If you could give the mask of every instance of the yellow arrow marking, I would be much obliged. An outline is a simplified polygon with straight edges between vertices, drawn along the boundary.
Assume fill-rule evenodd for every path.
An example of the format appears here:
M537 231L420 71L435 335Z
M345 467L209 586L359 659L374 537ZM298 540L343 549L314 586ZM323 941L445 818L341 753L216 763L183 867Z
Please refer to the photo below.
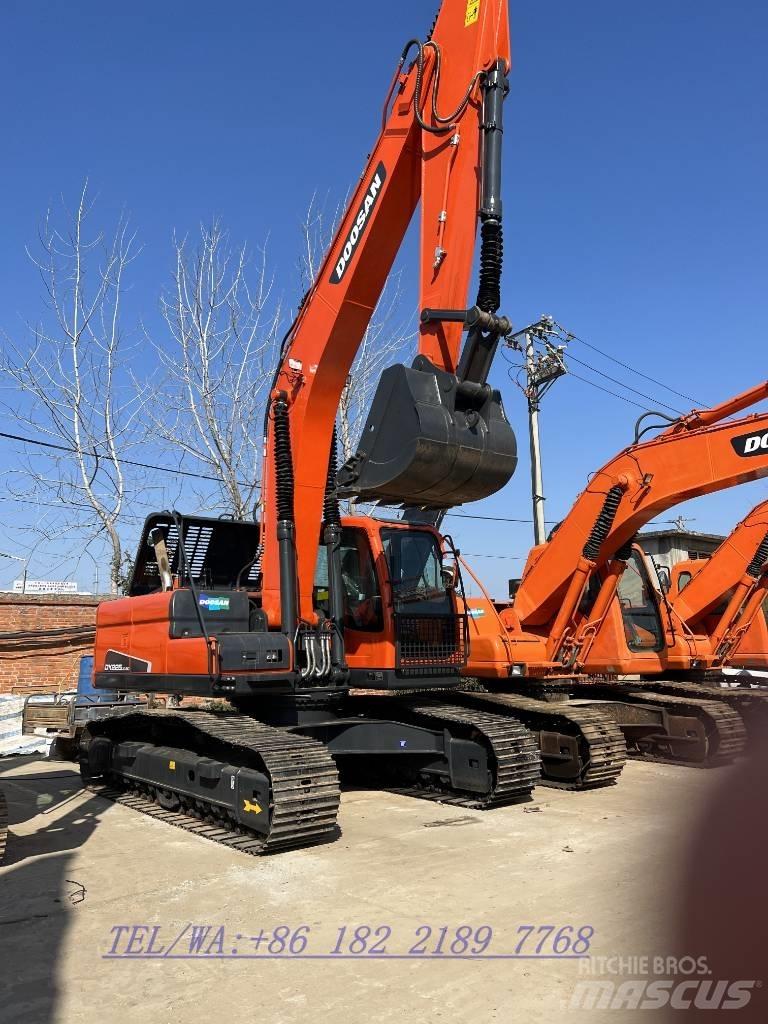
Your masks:
M260 813L262 809L258 803L253 802L246 798L244 801L244 806L243 808L244 812Z

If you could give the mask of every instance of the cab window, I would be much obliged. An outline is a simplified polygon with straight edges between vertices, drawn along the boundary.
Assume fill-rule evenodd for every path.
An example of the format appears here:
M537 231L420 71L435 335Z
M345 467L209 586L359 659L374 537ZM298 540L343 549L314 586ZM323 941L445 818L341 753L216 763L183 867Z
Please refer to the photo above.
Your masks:
M340 558L345 612L343 623L344 628L370 632L383 630L382 601L370 545L365 531L357 528L343 527L341 537ZM315 577L315 603L324 613L329 614L328 589L328 573L327 550L323 545L319 549Z
M396 610L405 604L412 605L419 602L419 608L409 608L409 612L446 613L451 610L450 596L443 579L441 550L436 535L425 530L405 529L382 530L382 543L393 591Z
M623 619L626 642L631 651L657 651L663 649L664 639L661 621L654 594L644 561L634 550L618 585L618 595Z
M681 571L678 577L678 581L677 585L678 593L681 593L684 589L692 580L692 573L689 571Z

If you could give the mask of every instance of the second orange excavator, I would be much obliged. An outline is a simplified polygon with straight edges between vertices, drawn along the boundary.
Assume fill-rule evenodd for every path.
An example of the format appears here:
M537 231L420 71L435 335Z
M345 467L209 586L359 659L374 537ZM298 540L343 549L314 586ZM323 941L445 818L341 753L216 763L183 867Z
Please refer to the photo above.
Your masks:
M730 419L768 396L768 381L712 409L694 412L672 423L652 440L637 440L591 477L589 484L547 542L532 550L512 602L499 604L487 597L470 599L470 656L466 675L480 679L493 694L461 694L466 706L510 711L544 697L554 709L566 696L569 709L598 710L616 720L632 753L707 766L730 760L745 748L745 728L738 710L748 709L744 698L683 680L641 685L618 680L624 674L648 673L648 657L657 676L676 668L689 671L694 647L691 635L674 634L671 616L666 621L673 636L665 636L665 623L650 597L650 582L632 544L639 528L665 510L682 501L768 475L768 453L761 440L768 435L768 413ZM589 762L577 743L562 734L552 736L543 726L539 736L545 777L579 784L589 778ZM626 635L627 604L641 633L642 649ZM757 697L748 708L763 716L763 702ZM701 668L714 659L704 649Z

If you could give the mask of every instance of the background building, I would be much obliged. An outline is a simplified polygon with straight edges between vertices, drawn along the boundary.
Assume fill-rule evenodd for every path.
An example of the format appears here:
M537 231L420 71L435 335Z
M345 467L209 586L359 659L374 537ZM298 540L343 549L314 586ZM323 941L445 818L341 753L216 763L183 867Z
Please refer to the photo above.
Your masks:
M726 537L722 535L706 533L676 528L670 529L639 532L637 539L646 553L668 579L668 573L674 565L683 560L708 559Z

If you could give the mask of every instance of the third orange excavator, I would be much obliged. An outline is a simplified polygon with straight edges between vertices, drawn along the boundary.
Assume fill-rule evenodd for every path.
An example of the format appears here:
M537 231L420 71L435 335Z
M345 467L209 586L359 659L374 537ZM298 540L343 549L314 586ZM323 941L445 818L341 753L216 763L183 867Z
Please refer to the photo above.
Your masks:
M768 623L765 612L765 604L768 593L768 500L756 506L734 529L708 560L684 560L672 568L668 597L669 605L691 631L707 634L715 658L714 666L720 666L726 674L729 669L768 670Z

